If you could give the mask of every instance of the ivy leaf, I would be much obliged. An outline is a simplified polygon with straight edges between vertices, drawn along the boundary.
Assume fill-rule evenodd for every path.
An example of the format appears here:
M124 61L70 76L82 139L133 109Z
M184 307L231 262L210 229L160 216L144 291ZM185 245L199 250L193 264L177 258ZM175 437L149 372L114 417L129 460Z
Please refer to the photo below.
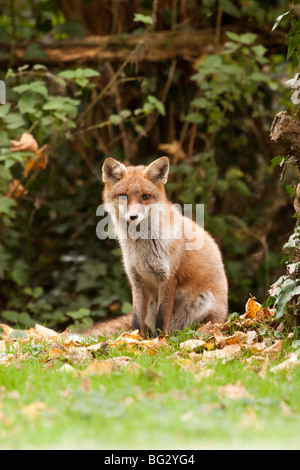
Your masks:
M299 295L300 293L300 285L296 287L295 286L295 282L291 279L287 279L285 283L282 285L280 295L279 293L278 298L275 303L274 306L276 309L276 316L278 319L282 317L284 315L287 303L289 302L294 295Z
M299 46L300 46L300 34L295 34L297 35L292 36L289 42L288 46L287 59L289 59L292 55L295 49Z

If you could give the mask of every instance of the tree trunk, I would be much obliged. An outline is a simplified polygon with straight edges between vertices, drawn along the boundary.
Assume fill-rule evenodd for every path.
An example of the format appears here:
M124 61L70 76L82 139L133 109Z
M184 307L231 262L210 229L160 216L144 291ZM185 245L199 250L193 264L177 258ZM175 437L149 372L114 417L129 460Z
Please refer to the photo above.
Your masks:
M272 124L270 132L270 136L271 140L283 147L284 155L294 157L295 161L298 165L298 168L300 168L300 123L292 117L288 115L286 111L280 111L275 117ZM299 182L296 188L295 194L294 207L299 219L300 217L300 172L299 174Z
M282 111L277 114L274 119L270 131L270 136L271 140L280 145L283 149L283 155L289 156L294 158L293 164L298 165L298 169L299 181L296 187L295 193L294 206L298 219L300 218L300 148L300 123L292 117L288 115L286 111ZM288 303L286 310L286 321L293 326L300 323L300 318L299 295L294 295ZM293 250L291 263L295 264L296 268L292 274L287 272L288 277L295 281L295 286L300 277L300 245L297 245Z

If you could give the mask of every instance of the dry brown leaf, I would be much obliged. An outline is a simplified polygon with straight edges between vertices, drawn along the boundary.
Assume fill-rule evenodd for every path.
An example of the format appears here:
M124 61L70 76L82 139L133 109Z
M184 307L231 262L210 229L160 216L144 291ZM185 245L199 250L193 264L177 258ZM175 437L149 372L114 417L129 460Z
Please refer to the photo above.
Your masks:
M59 370L60 372L64 372L77 374L78 372L75 368L68 364L64 364Z
M15 358L15 355L11 354L7 354L4 356L0 357L0 364L8 364L12 362L12 360L16 359Z
M34 137L29 133L23 133L19 141L13 140L10 141L11 147L11 151L13 152L25 150L33 153L36 157L31 157L26 161L24 169L24 176L26 177L31 170L44 169L47 165L48 161L48 157L44 152L47 146L45 145L39 149L38 144Z
M250 346L250 350L252 354L260 354L268 348L264 342L258 342L260 343L255 343Z
M200 382L202 379L206 379L214 375L215 371L212 369L205 369L195 374L194 378L196 382Z
M28 337L32 336L40 338L38 339L43 339L50 340L59 336L59 334L53 330L38 324L37 324L33 327L35 328L30 328L29 330L25 330L26 333Z
M250 409L246 411L242 417L240 424L242 428L242 429L246 429L250 428L251 429L255 429L259 430L261 427L261 423L255 410L251 409Z
M234 400L246 398L251 398L251 396L245 387L242 385L240 380L238 380L238 381L235 385L233 384L226 384L228 385L218 387L218 391L221 398L226 397Z
M240 331L236 331L232 336L226 337L225 336L225 341L227 345L234 344L240 344L244 346L250 346L253 342L254 339L257 335L256 331L252 330L245 333L244 333Z
M205 334L208 335L213 335L214 333L214 325L219 325L217 324L213 324L210 320L209 322L201 324L199 326L196 331L200 331Z
M275 366L270 369L271 372L277 372L277 371L289 369L297 365L300 365L300 362L297 354L293 353L286 359L286 360L279 364Z
M0 336L4 338L9 338L11 333L15 330L11 327L5 324L0 324L0 328L2 329L2 331L0 330Z
M95 360L81 373L84 375L91 373L96 375L111 374L113 370L118 370L126 368L129 372L133 372L139 370L140 366L132 361L132 358L125 356L117 356L104 360Z
M279 359L280 355L282 351L282 340L277 340L273 345L263 351L263 354L269 357L270 359L275 360Z
M263 318L269 319L273 316L275 312L274 309L264 308L263 308L261 304L257 302L255 297L251 296L248 300L245 307L245 314L240 316L241 321L242 320L248 318L252 320L259 320Z
M189 351L191 351L206 344L205 341L204 341L200 339L189 339L179 344L179 347L184 350Z
M224 348L226 344L226 340L222 333L221 332L217 324L214 325L214 330L215 346L220 349Z
M12 140L10 142L11 146L10 151L15 152L25 150L30 151L28 152L36 153L38 149L38 144L34 137L29 133L23 133L20 139L20 141Z
M26 161L24 171L24 176L27 177L29 172L31 171L35 171L39 169L45 169L48 163L48 157L44 152L46 146L44 146L36 152L35 157L35 158L31 157Z
M25 406L21 408L22 413L27 416L31 418L35 418L39 416L42 413L40 412L47 409L47 408L46 404L44 402L40 401L32 403L29 405Z
M113 369L113 364L109 362L105 361L94 360L83 372L84 376L86 374L93 374L100 375L107 374L111 374Z
M255 297L250 297L247 302L246 304L245 311L245 317L252 318L250 319L261 318L262 316L262 309L261 304L260 304L257 302Z
M0 423L4 425L5 426L10 426L12 425L12 421L11 418L8 417L4 412L0 411Z
M204 362L209 362L213 361L217 359L222 359L228 361L229 361L237 357L241 356L241 348L239 344L233 344L231 345L226 346L222 349L220 349L209 351L205 351L204 350L202 359L203 357Z
M9 198L17 199L23 195L26 195L28 192L23 186L20 181L21 180L14 179L10 182L9 187L9 189L5 196Z
M137 329L130 332L125 332L120 335L117 339L110 344L110 347L112 347L124 344L133 345L131 344L137 343L141 340L138 329Z
M86 343L86 339L84 336L74 333L70 333L66 335L61 335L63 339L63 342L64 346L69 347L81 347L85 343L87 347L90 343L87 345Z
M130 332L125 332L120 335L116 340L110 343L110 347L121 346L125 345L128 347L139 350L141 349L147 354L157 354L159 348L163 346L169 346L169 344L163 336L159 336L153 339L144 340L140 337L138 329Z
M62 356L66 354L65 351L62 350L58 348L54 347L53 347L49 349L48 353L50 358L54 358Z

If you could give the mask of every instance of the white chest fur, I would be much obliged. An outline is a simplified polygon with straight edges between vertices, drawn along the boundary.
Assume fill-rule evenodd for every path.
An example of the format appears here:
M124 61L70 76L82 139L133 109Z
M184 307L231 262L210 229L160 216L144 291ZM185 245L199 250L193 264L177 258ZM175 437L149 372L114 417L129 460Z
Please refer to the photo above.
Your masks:
M130 278L133 271L144 280L154 286L168 279L169 278L171 269L169 252L170 244L170 240L152 239L140 239L134 240L129 239L125 240L121 240L121 244L123 255L125 270Z

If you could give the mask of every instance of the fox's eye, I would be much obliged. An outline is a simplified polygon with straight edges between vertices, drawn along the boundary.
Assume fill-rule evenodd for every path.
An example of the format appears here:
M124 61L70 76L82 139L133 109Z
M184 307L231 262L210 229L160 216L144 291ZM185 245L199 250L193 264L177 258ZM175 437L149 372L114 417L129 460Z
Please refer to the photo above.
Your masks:
M127 195L125 194L120 194L119 197L120 200L127 200Z
M148 194L143 194L142 197L143 200L148 200L150 197L150 195Z

